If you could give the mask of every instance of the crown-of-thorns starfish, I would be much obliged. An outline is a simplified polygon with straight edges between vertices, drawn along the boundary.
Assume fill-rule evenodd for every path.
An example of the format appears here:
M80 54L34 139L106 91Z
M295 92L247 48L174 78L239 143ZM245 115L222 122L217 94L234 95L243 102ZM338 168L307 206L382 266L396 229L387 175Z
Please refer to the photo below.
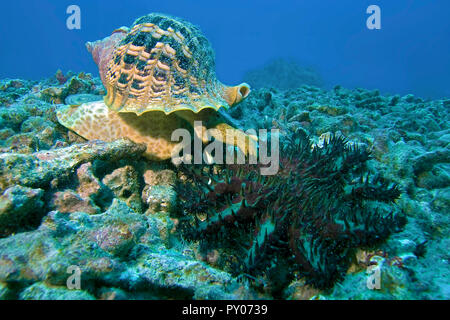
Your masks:
M246 154L256 154L256 138L248 136L241 131L228 125L219 111L232 107L247 97L251 89L246 83L236 86L226 86L216 79L214 52L208 41L197 27L181 19L161 14L149 14L136 20L131 29L125 27L115 30L110 37L86 45L98 66L102 81L107 91L104 101L100 101L62 107L58 112L57 116L60 123L88 140L96 139L110 141L126 137L138 143L145 143L147 147L146 156L153 160L168 160L179 143L171 141L172 132L178 128L193 127L194 121L202 121L202 129L195 132L205 143L209 140L206 134L206 128L218 128L217 134L210 130L215 139L222 141L229 129L236 137L244 135L245 139L235 139L236 146Z

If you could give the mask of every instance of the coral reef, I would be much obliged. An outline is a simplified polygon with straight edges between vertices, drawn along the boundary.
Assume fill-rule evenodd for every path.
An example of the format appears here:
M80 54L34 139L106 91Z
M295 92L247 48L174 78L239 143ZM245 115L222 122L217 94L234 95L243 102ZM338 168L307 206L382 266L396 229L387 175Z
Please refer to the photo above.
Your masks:
M99 215L89 215L81 212L69 214L55 211L49 213L36 231L21 233L0 241L0 282L4 287L5 294L13 298L30 299L92 299L98 297L102 298L110 291L109 298L114 291L122 293L115 298L139 299L170 298L225 299L235 299L240 298L238 289L242 286L228 274L205 265L197 261L186 251L185 255L174 250L166 248L161 238L150 232L155 227L156 218L148 219L132 210L122 201L115 199L107 211ZM68 271L71 266L75 266L81 270L81 290L69 290L66 286Z
M166 162L151 162L142 156L146 148L126 140L112 142L88 141L57 123L56 110L100 99L105 93L101 79L81 73L59 72L51 78L39 81L0 79L0 299L254 299L254 298L286 298L286 299L450 299L448 287L450 219L448 214L450 196L450 99L428 100L410 95L388 95L375 90L335 88L332 91L305 85L294 89L258 88L245 101L229 110L238 127L280 129L280 141L296 150L292 157L287 148L282 155L284 166L277 177L262 178L250 167L200 168L191 169L201 178L193 186L187 176ZM355 224L350 220L348 234L354 236L340 241L342 247L336 248L322 264L322 255L333 248L324 238L346 234L334 225L345 224L344 220L335 223L336 213L346 217L354 202L350 193L360 187L361 173L364 181L382 191L383 179L397 182L402 195L395 203L361 199L361 219L380 206L378 216L393 211L397 218L408 217L404 229L383 240L393 226L388 222L377 225L381 229L361 235L381 235L373 246L364 247L374 239L355 238ZM318 219L302 214L301 207L334 200L337 210L323 219L325 209L315 206L310 210ZM69 290L67 268L76 265L81 269L81 290ZM235 181L244 181L255 185L253 191L244 190L245 199L255 206L241 211L240 190ZM317 251L292 252L288 239L299 248L316 236ZM380 290L368 288L369 271L376 266L380 272ZM197 207L181 202L183 195L197 200L209 193L221 196L203 199ZM339 172L345 189L327 187L326 183L335 183L339 175L323 177L320 174ZM344 174L341 160L354 153L355 166ZM311 193L317 198L309 202L300 201L306 197L306 182L320 186ZM304 131L311 141L302 138L293 144L290 133ZM228 204L224 191L239 191L239 196ZM321 289L320 273L330 276L322 282L336 283L328 289ZM195 189L181 192L174 185L179 181ZM310 171L294 170L299 158ZM57 94L51 99L42 92L51 87ZM286 208L286 218L292 219L290 225L277 208ZM63 97L72 83L75 95ZM239 220L238 226L228 226L227 221ZM211 185L203 186L203 179L211 177ZM322 180L311 180L311 173L317 173ZM275 228L268 215L275 211ZM366 197L368 194L362 190L353 197ZM300 199L293 208L289 197ZM224 221L213 221L219 211ZM261 191L260 200L250 197ZM278 249L274 253L266 243ZM202 192L192 193L202 185ZM375 193L378 198L387 192Z
M116 161L121 158L128 157L132 158L142 154L145 150L145 146L136 144L127 139L123 139L108 143L98 140L63 148L39 152L27 155L16 153L4 153L0 155L0 188L3 189L8 186L15 184L31 187L43 187L47 186L51 183L57 183L56 179L61 179L69 174L80 165L84 163L96 160L103 160Z
M274 177L260 177L256 170L228 167L217 169L184 167L185 174L190 178L177 186L178 194L183 200L182 211L189 215L194 212L194 222L188 216L181 219L187 239L200 240L207 250L214 246L213 242L244 249L234 251L237 264L234 269L254 276L263 270L270 280L270 285L275 286L290 280L289 275L293 275L295 270L300 270L299 276L306 278L306 284L311 284L321 289L328 288L343 277L349 266L349 260L355 248L373 246L384 240L393 232L398 232L406 222L405 216L392 204L401 195L398 187L377 176L371 178L365 171L365 163L370 157L366 150L346 145L344 138L333 136L325 141L322 148L312 146L310 141L302 131L296 131L282 151L281 171ZM198 218L200 214L206 215L205 219ZM238 236L244 232L250 236ZM245 245L250 238L249 246Z
M366 285L367 274L363 271L355 274L345 276L345 281L338 287L345 290L337 290L319 297L329 299L345 299L354 298L361 299L371 297L390 299L400 298L399 292L404 299L441 299L448 296L448 290L441 279L432 280L434 274L449 274L448 255L442 251L441 246L445 247L446 240L450 225L448 214L448 197L450 185L448 181L449 163L447 158L450 153L448 99L427 100L409 95L403 96L382 94L376 90L350 89L337 86L332 90L304 86L291 90L267 89L254 90L249 98L236 108L230 112L242 126L247 128L260 127L279 129L282 137L291 130L304 130L318 146L332 132L344 134L353 145L370 149L373 159L366 162L368 170L373 173L378 172L387 179L398 182L403 193L397 204L407 214L408 222L403 231L390 237L385 244L379 245L392 257L417 257L409 260L404 269L397 270L395 274L401 277L406 274L405 282L397 283L403 289L389 293L385 291L369 290ZM378 102L371 104L366 98L377 97ZM407 248L400 244L407 241L412 242L411 246ZM424 251L426 247L426 255L415 255ZM357 287L353 281L359 281Z
M124 158L138 156L144 152L145 146L135 144L128 140L119 140L111 143L107 143L99 141L80 144L54 150L43 151L31 154L5 153L0 154L0 210L0 237L4 237L19 231L25 231L38 225L48 209L56 209L63 213L84 212L91 214L100 214L100 209L95 203L95 196L102 187L91 171L92 162L105 160L111 163ZM63 188L73 184L73 173L76 169L78 188L74 190ZM139 192L133 196L139 198Z
M58 104L64 103L65 99L71 95L82 94L94 93L101 95L104 91L98 83L99 82L95 82L91 74L86 74L82 72L77 75L70 76L72 77L62 75L61 71L58 71L55 76L58 83L57 87L54 85L43 89L39 91L40 98L45 101L53 103Z
M44 191L41 189L33 189L16 185L5 190L0 197L0 237L6 236L16 231L25 224L35 223L39 223L43 213L43 206L44 208L43 197Z
M22 97L28 93L35 83L34 81L26 81L18 79L6 79L0 81L0 91L1 95L0 100L0 104L5 106L9 106Z

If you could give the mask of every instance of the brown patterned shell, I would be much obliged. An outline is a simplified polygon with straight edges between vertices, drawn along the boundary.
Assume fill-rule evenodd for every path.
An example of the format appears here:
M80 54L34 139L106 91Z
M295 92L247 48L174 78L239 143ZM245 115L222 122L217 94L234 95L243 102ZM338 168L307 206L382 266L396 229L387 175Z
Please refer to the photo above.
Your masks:
M117 46L109 63L105 77L105 84L107 91L105 102L111 109L120 112L131 112L139 115L151 111L161 111L167 114L180 110L191 110L196 113L205 108L212 108L217 110L221 107L228 108L234 98L228 98L232 91L216 79L214 53L208 41L197 27L188 22L181 19L160 14L151 14L140 18L135 22L126 36ZM248 86L239 88L241 94L246 96L249 90Z

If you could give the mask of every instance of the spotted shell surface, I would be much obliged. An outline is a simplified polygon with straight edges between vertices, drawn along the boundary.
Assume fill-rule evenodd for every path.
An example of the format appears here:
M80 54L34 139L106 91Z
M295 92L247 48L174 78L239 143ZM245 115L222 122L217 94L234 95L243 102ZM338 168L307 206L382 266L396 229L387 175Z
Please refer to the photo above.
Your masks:
M190 110L196 113L205 108L212 108L216 110L222 107L229 108L226 98L226 87L216 79L214 52L208 40L204 37L199 28L184 20L166 15L153 13L136 20L128 33L117 46L109 63L105 77L105 86L108 91L104 101L112 110L120 112L131 112L139 115L151 111L161 111L168 115L179 110Z

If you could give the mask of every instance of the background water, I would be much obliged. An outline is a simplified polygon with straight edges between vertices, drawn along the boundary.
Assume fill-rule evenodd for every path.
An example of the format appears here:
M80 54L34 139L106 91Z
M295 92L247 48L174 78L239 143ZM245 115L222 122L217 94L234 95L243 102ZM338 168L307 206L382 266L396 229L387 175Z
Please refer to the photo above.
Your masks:
M2 1L0 9L0 36L1 42L0 78L25 78L38 79L52 75L57 69L97 73L97 68L84 46L85 42L99 39L109 35L114 29L123 25L130 26L136 18L151 12L160 12L182 17L200 26L216 51L218 76L223 82L232 84L241 81L246 71L262 66L273 58L292 57L305 64L314 66L322 75L329 86L340 84L347 87L377 88L387 93L411 93L427 97L450 96L450 18L450 1L446 0L376 0L364 1L344 0L312 1L292 0L276 1L269 0L247 1L238 0L221 1L185 0L181 1L159 0L134 1L70 0L16 0L12 1ZM371 4L380 5L382 13L382 30L368 30L366 26L366 8ZM67 30L66 25L66 8L72 4L80 5L82 15L82 30Z

